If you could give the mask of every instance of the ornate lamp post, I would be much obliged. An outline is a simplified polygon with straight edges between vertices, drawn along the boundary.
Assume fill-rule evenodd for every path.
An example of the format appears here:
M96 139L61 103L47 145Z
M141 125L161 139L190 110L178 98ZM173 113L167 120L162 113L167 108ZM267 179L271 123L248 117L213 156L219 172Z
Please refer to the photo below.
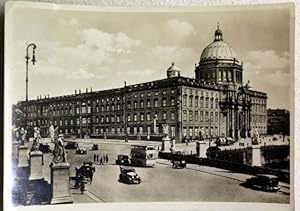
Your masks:
M26 115L25 122L26 120L26 125L27 127L28 115L28 68L29 60L31 59L32 64L35 65L36 60L35 57L35 49L37 48L36 44L32 43L30 44L28 44L26 48L26 58L25 56L26 62ZM33 51L32 54L32 58L28 55L28 51L31 46Z

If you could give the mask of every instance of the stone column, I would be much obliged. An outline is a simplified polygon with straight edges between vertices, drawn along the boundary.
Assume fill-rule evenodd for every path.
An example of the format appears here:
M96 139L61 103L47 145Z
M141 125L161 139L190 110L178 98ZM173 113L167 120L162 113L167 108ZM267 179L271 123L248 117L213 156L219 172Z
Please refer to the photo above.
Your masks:
M51 166L51 177L52 195L51 204L53 204L74 203L70 192L70 171L69 173L70 164L66 162L61 162L57 163L51 163L50 168Z
M250 148L252 153L251 154L251 166L261 166L261 154L260 145L252 145Z
M31 151L29 155L30 157L30 175L29 180L39 180L43 179L42 169L43 161L43 153L40 151Z
M205 158L206 156L206 151L204 147L205 146L205 142L199 141L197 141L196 144L196 156L199 158Z
M18 146L18 166L19 168L24 167L28 167L28 156L27 158L28 152L28 147L23 145L19 145L21 146Z

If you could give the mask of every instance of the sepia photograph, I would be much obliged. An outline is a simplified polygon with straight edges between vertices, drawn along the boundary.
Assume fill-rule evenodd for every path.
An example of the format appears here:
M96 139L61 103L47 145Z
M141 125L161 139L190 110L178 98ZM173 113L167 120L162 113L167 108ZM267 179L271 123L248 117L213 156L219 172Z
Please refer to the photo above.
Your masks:
M265 206L272 210L293 210L294 156L294 31L295 17L293 4L282 4L251 6L168 8L119 8L72 5L62 5L47 3L7 2L5 13L5 133L6 169L4 181L7 203L13 210L55 208L75 209L77 204L106 210L105 205L116 204L129 207L140 203L140 209L156 210L149 205L154 203L171 206L167 210L179 203L181 210L196 210L185 206L195 203L198 210L217 210L232 203L241 206L241 210L253 209L252 204L260 210Z

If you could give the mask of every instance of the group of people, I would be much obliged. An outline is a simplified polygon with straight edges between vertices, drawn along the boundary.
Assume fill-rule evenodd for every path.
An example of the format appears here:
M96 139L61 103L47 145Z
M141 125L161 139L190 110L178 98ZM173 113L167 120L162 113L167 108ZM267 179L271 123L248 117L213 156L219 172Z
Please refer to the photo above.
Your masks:
M22 145L24 145L25 142L27 138L27 129L26 129L23 127L16 127L15 129L14 127L13 133L13 137L15 141Z
M98 155L100 154L94 154L94 161L95 163L99 163L100 165L104 165L104 163L108 163L108 158L109 160L108 155L108 154L101 156Z

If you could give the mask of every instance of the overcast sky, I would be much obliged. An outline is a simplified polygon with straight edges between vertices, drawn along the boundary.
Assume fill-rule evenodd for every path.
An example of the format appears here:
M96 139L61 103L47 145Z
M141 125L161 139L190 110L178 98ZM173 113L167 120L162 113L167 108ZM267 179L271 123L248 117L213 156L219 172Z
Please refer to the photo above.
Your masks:
M266 92L268 96L268 108L289 108L290 78L290 18L289 9L273 9L269 7L257 9L229 10L220 10L175 12L171 10L167 12L128 12L79 11L30 8L15 8L6 13L6 75L9 79L6 87L13 102L25 99L25 53L26 45L32 42L37 43L36 56L37 62L35 66L29 65L29 99L35 99L37 95L43 95L57 96L69 94L73 94L75 89L82 89L91 88L95 91L123 86L126 79L127 85L166 78L166 71L173 61L181 70L181 74L188 77L195 77L194 67L199 61L202 50L213 41L218 21L223 32L223 38L234 50L238 54L238 59L244 63L244 83L250 80L255 90Z

